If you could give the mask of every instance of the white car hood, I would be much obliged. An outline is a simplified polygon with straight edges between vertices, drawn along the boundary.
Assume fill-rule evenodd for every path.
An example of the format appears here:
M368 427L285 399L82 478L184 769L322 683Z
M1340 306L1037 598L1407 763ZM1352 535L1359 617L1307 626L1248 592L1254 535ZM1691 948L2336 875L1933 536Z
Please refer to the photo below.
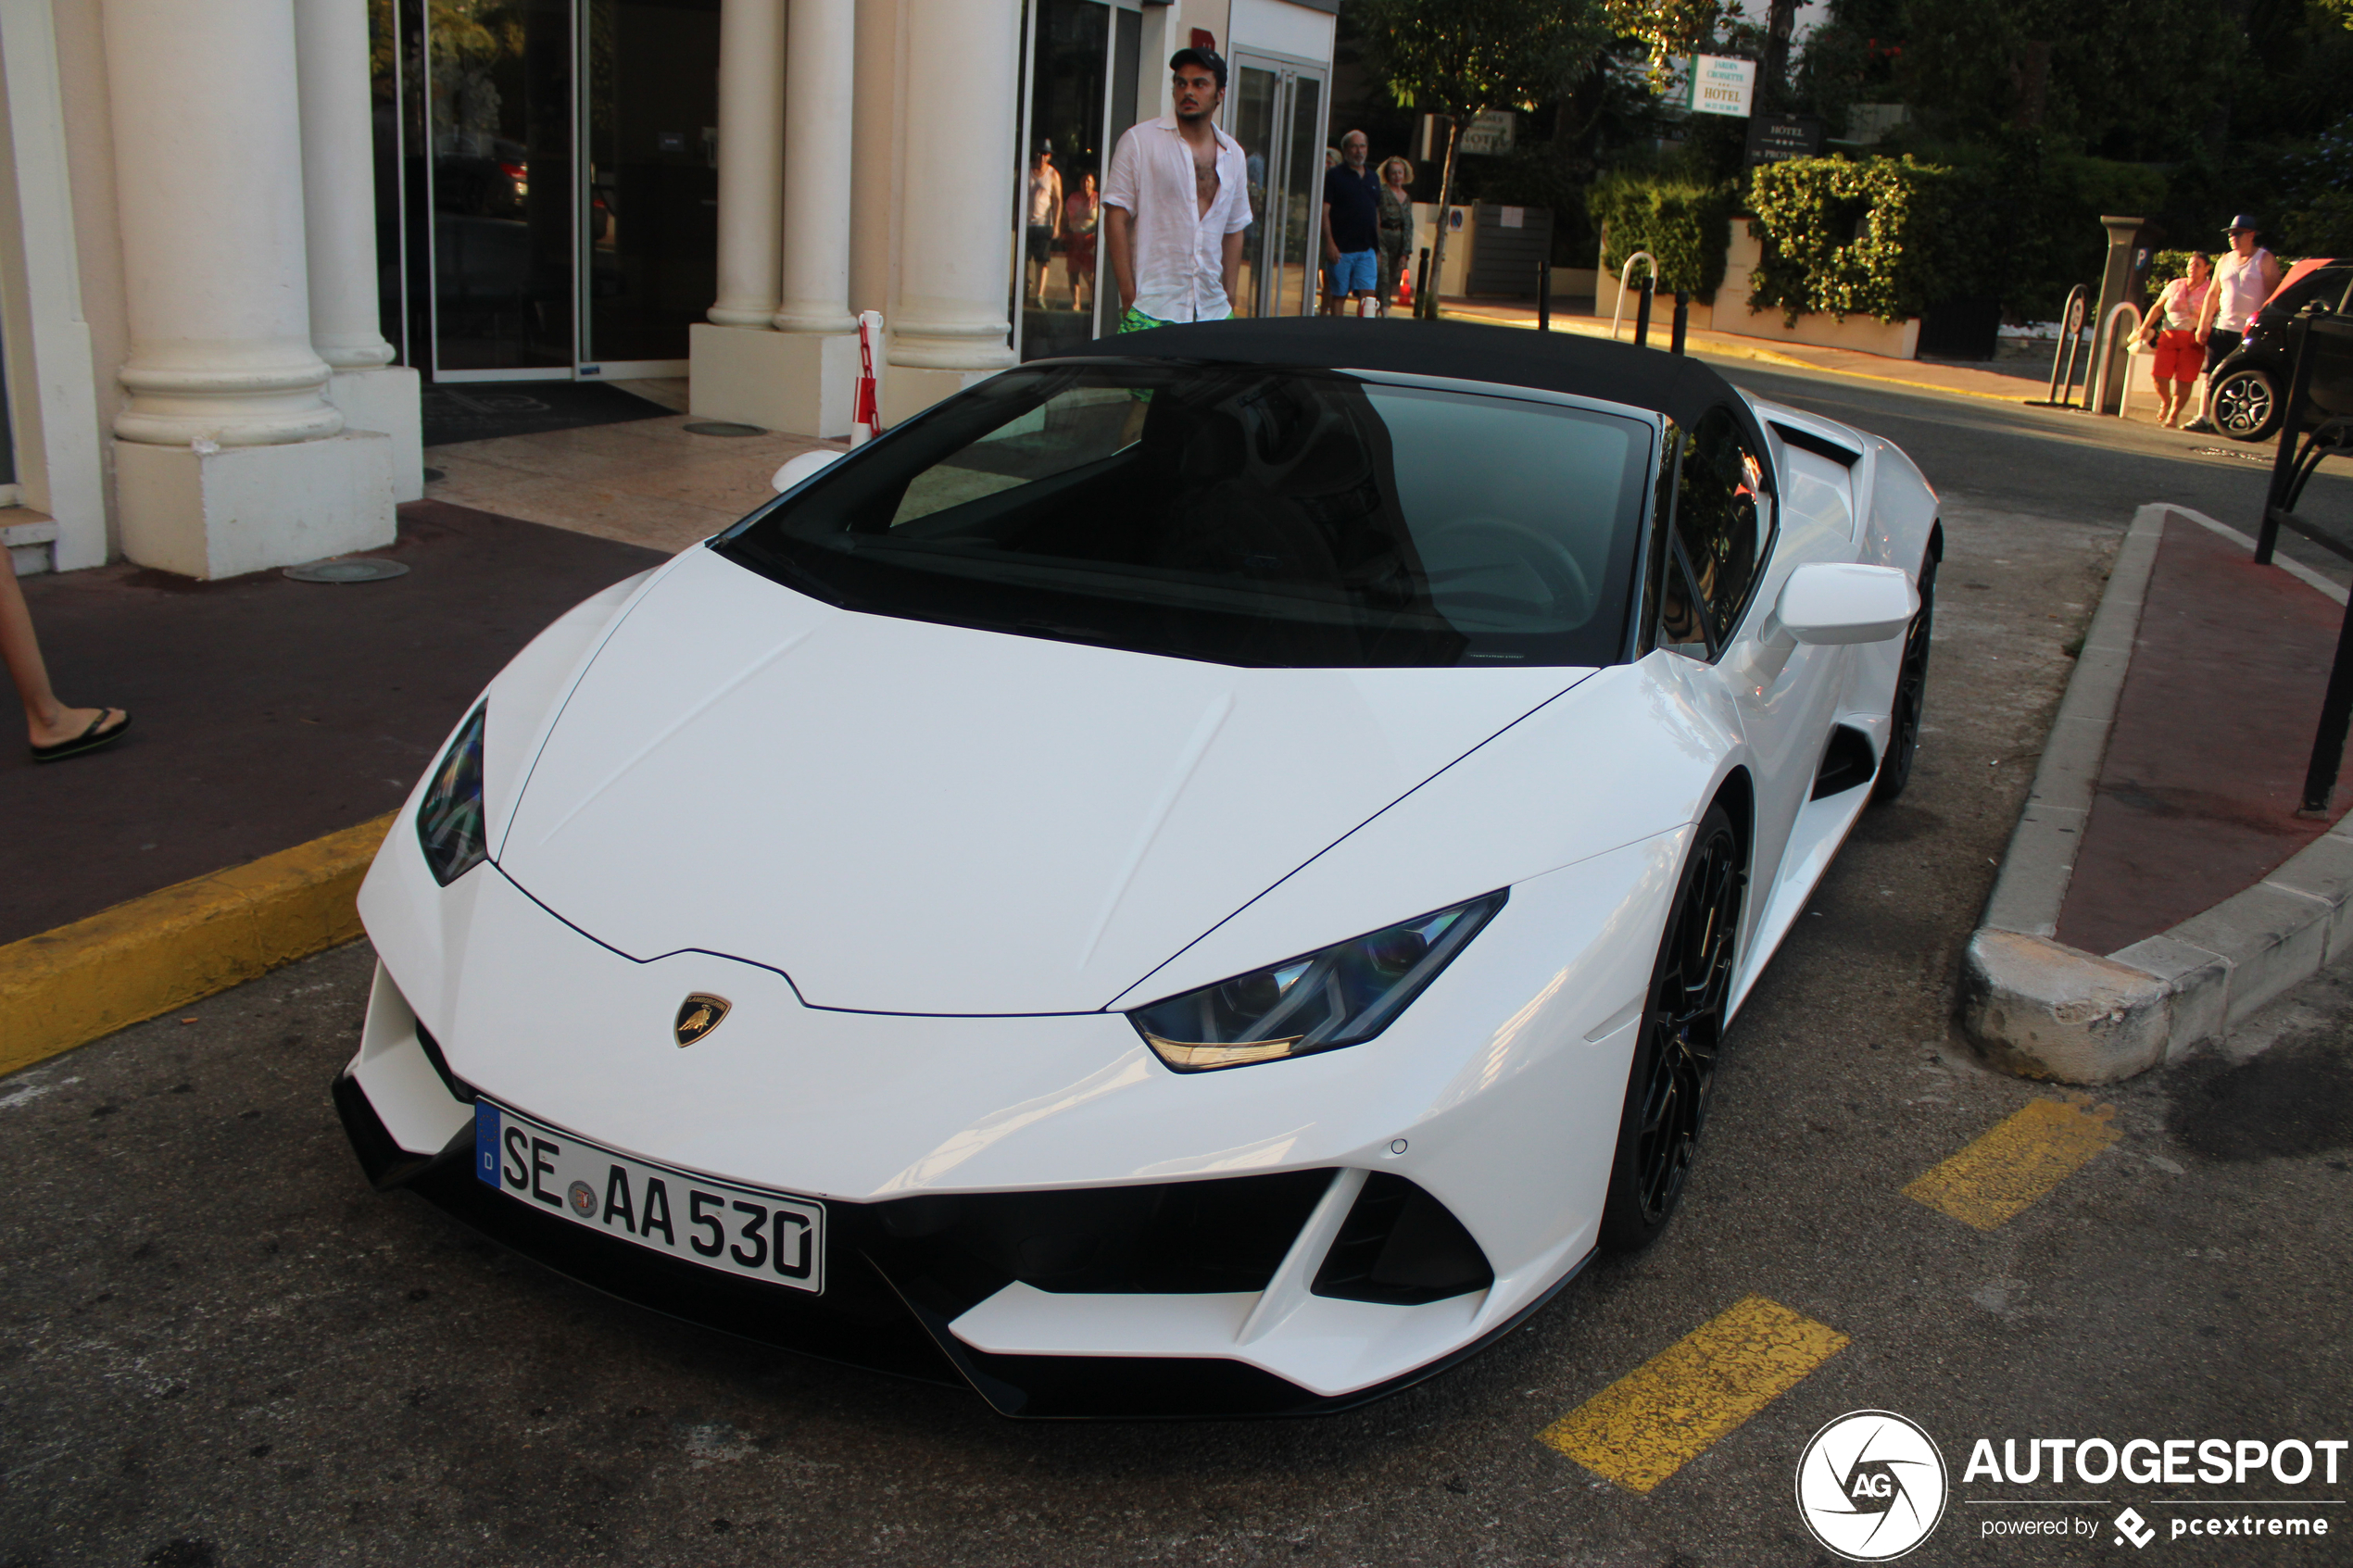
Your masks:
M571 695L535 761L495 858L530 896L584 933L641 962L688 949L725 955L784 971L809 1005L880 1012L983 1015L1092 1011L1390 802L1590 672L1565 669L1318 670L1246 669L840 611L784 588L707 551L695 551L649 590L613 633ZM1411 914L1365 889L1365 927Z

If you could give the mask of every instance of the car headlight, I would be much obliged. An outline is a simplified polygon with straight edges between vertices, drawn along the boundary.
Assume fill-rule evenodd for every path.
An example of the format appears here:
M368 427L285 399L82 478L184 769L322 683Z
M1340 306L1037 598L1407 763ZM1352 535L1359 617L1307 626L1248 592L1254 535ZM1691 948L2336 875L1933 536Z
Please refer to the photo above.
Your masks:
M446 886L486 859L483 772L483 749L486 703L474 709L438 762L417 813L417 833L425 861L440 885Z
M1331 947L1134 1010L1126 1015L1160 1060L1177 1072L1203 1072L1314 1054L1366 1041L1385 1029L1504 904L1508 890L1500 890L1451 908L1409 920Z

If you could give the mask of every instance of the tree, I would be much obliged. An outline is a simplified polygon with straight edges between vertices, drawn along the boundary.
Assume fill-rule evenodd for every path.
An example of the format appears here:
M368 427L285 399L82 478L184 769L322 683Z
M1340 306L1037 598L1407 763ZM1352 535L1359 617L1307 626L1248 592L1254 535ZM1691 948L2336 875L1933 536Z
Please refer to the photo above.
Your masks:
M1453 194L1460 133L1478 115L1497 108L1531 109L1541 101L1561 98L1580 79L1610 42L1611 31L1598 0L1362 0L1353 7L1365 42L1366 63L1400 106L1442 116L1448 122L1430 286L1416 308L1434 318L1437 283L1448 239L1445 217Z

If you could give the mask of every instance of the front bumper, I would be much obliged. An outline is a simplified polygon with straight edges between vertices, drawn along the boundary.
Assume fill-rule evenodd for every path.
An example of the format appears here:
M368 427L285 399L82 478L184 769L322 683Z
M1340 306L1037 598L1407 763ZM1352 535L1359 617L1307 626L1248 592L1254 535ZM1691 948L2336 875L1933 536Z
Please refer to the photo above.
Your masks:
M1321 1414L1373 1401L1449 1368L1518 1325L1575 1273L1574 1269L1524 1307L1442 1355L1365 1387L1322 1394L1234 1356L1055 1353L985 1348L991 1336L1021 1338L1026 1307L1031 1333L1063 1309L1063 1334L1117 1335L1118 1322L1086 1322L1103 1299L1140 1305L1148 1318L1172 1301L1200 1305L1199 1318L1248 1321L1321 1217L1338 1210L1341 1222L1325 1242L1311 1289L1352 1291L1356 1311L1472 1312L1487 1292L1457 1275L1486 1261L1441 1207L1334 1172L1301 1172L1214 1182L1044 1194L975 1195L953 1210L936 1198L827 1204L825 1291L819 1296L723 1273L618 1240L512 1200L474 1178L470 1121L436 1155L417 1155L395 1138L358 1078L347 1070L333 1083L333 1098L365 1174L380 1191L404 1187L504 1246L572 1279L639 1308L760 1343L894 1375L971 1387L1004 1416L1036 1419L1172 1419ZM1198 1210L1256 1217L1255 1234L1217 1256L1186 1247L1164 1194L1190 1188ZM1042 1238L1017 1233L1044 1224L1050 1258L1024 1271L1091 1289L1045 1290L1008 1274ZM1181 1310L1158 1326L1180 1343L1188 1337ZM1153 1286L1250 1286L1242 1290L1139 1290ZM1103 1248L1099 1242L1142 1236L1157 1245ZM1089 1242L1073 1265L1072 1236ZM1270 1243L1285 1255L1268 1266Z
M1008 1413L1143 1416L1329 1411L1380 1396L1473 1353L1543 1303L1592 1248L1638 1009L1680 845L1674 834L1640 841L1515 884L1512 904L1381 1038L1346 1050L1231 1073L1181 1075L1163 1070L1118 1014L969 1017L850 1014L804 1007L784 974L696 948L634 961L564 923L490 863L441 889L409 844L388 843L361 893L360 911L384 962L341 1103L364 1162L379 1185L405 1184L561 1271L661 1311L858 1364L971 1382ZM746 1289L589 1231L561 1236L486 1204L514 1204L434 1159L471 1135L471 1085L522 1115L630 1158L824 1202L835 1216L826 1305ZM937 1292L912 1236L860 1228L863 1214L1056 1194L1126 1203L1140 1191L1306 1176L1324 1186L1270 1275L1239 1282L1054 1281L1006 1268ZM1481 1258L1482 1289L1391 1278L1385 1297L1323 1275L1329 1258L1374 1259L1359 1198L1372 1206L1414 1188L1448 1220ZM679 997L695 991L733 998L727 1023L684 1051L669 1038ZM447 1050L438 1062L419 1044L428 1029Z

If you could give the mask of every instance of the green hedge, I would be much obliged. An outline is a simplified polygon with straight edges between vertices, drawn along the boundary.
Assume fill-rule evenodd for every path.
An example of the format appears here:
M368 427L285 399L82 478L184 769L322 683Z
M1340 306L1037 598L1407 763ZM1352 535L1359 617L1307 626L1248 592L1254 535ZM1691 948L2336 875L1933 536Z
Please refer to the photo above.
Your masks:
M1635 252L1647 250L1658 264L1661 288L1689 290L1707 301L1723 282L1734 201L1732 187L1634 175L1617 175L1594 182L1587 195L1588 209L1596 223L1604 227L1604 265L1614 279Z
M1832 315L1869 314L1890 322L1921 315L1933 302L1999 291L1976 257L1982 249L1983 183L1971 174L1906 157L1854 161L1834 157L1794 159L1758 168L1751 182L1752 232L1761 241L1762 257L1752 278L1751 310L1779 307L1792 322L1803 311Z

